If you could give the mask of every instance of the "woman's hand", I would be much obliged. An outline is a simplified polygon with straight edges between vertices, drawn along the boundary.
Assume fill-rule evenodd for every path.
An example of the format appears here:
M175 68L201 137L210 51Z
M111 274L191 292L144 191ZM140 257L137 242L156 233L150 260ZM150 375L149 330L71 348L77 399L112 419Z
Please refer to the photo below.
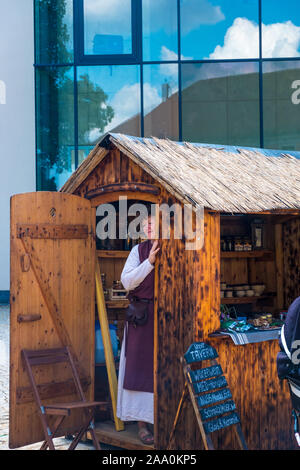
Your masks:
M156 239L153 244L149 254L148 259L151 264L153 264L155 263L156 255L160 249L158 246L158 242Z

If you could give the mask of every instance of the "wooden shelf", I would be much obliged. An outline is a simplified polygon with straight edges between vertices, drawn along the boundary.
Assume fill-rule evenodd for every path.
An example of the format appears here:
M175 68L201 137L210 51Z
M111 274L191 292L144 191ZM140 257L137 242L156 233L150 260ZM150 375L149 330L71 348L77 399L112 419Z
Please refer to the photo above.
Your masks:
M108 300L105 302L107 308L115 309L119 309L126 308L129 304L129 300L127 299L125 300Z
M221 251L221 258L259 258L267 256L273 255L273 251L269 250L254 250L252 251L231 251L225 252L227 251Z
M225 298L227 297L221 298L221 304L239 304L250 303L254 303L258 301L263 299L267 299L272 297L276 294L272 293L268 293L270 294L260 295L262 296L244 297L239 297Z
M130 251L123 250L125 251L119 250L96 250L96 253L99 258L127 258L130 252Z

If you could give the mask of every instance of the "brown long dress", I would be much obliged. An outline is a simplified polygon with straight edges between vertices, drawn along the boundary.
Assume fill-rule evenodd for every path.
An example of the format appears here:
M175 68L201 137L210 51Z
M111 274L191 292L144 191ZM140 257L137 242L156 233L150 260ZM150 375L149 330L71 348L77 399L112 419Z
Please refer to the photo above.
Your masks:
M154 338L154 268L146 277L139 286L129 292L128 297L129 299L135 296L142 299L147 299L151 301L148 304L148 321L143 325L135 327L131 324L128 324L126 339L126 350L125 348L126 362L125 373L123 385L124 389L131 390L149 392L153 392L153 360ZM138 245L139 257L141 263L148 258L152 245L150 239Z

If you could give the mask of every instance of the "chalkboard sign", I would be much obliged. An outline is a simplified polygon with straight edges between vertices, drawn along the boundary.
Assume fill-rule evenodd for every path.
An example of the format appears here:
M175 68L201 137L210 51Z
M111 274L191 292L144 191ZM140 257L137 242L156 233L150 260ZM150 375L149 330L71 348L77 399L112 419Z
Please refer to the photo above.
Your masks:
M206 420L227 413L236 409L235 403L231 400L226 401L226 402L212 406L205 408L200 409L200 413L202 420Z
M222 369L220 365L214 365L201 369L195 370L191 370L189 373L192 382L198 382L198 381L222 375Z
M238 415L235 413L231 413L231 414L218 418L214 420L205 422L204 424L204 428L206 433L211 433L215 431L240 422Z
M197 343L193 343L185 354L184 357L187 363L189 364L200 361L211 359L218 357L216 350L211 346L203 342L199 342Z
M236 411L236 406L221 367L215 360L218 356L216 350L208 344L201 342L192 344L181 359L185 378L185 387L180 400L171 432L167 449L170 449L169 445L172 440L184 403L189 394L206 450L213 450L214 448L210 433L232 425L234 426L238 439L239 446L243 449L248 449L241 429L240 420ZM210 360L209 366L196 370L192 370L190 364Z
M218 401L222 401L232 397L230 390L228 388L206 394L204 395L200 395L197 397L198 405L201 407L218 402Z
M227 386L227 382L224 376L223 376L216 378L193 383L193 386L195 394L196 394L200 393Z

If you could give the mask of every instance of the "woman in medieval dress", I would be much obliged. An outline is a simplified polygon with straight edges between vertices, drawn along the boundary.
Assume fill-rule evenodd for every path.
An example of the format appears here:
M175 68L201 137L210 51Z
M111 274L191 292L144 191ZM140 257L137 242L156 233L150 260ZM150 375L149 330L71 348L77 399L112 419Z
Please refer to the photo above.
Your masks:
M135 326L127 322L125 326L120 358L118 385L117 414L118 418L123 421L138 421L138 434L141 441L148 445L153 444L153 434L150 429L154 422L153 401L153 358L154 336L154 266L156 256L159 250L157 240L154 240L155 234L155 217L148 216L142 223L142 228L147 237L147 240L133 247L129 254L121 275L121 281L125 289L129 291L128 296L129 300L137 298L148 303L148 318L146 324Z

